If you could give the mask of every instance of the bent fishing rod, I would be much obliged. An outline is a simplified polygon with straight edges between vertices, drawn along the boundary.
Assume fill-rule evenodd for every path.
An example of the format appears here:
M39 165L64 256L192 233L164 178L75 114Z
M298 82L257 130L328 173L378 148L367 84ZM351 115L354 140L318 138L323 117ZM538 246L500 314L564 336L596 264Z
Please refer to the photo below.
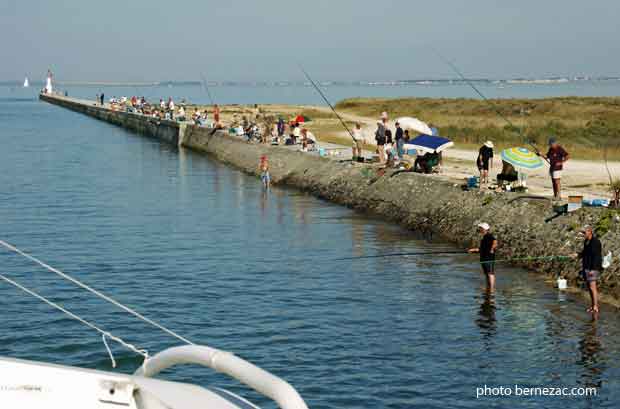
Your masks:
M508 123L512 128L516 128L519 130L519 134L523 137L522 128L514 125L501 111L497 106L497 105L490 100L474 85L472 81L464 76L462 72L458 69L454 63L450 61L446 58L438 51L434 50L440 59L445 63L468 85L496 112L498 116ZM531 140L525 138L525 142L534 149L535 153L539 156L543 157L547 162L550 163L548 159L544 158L538 148L533 144Z
M213 98L209 88L208 85L207 81L203 73L200 73L202 88L203 86L203 90L205 90L208 96L211 103L211 105L215 105L214 98Z
M300 63L299 67L306 77L321 96L326 103L331 109L353 140L355 143L357 140L345 122L332 105L316 83L314 81Z

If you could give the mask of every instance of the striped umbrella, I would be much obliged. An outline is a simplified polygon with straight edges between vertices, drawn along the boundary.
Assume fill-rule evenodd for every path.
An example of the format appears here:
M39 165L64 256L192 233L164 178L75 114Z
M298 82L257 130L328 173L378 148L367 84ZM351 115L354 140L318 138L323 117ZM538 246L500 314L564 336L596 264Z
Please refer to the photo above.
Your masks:
M543 162L539 156L525 148L519 147L514 147L512 148L506 149L501 152L501 156L502 160L509 163L515 167L526 169L535 169L539 168L543 166Z

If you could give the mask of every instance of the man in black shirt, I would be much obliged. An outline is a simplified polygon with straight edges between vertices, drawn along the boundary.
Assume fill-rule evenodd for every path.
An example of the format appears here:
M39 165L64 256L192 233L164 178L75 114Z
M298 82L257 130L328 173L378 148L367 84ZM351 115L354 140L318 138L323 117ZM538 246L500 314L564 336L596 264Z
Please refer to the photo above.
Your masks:
M404 133L402 127L401 127L399 122L396 122L395 127L396 125L395 139L397 150L398 157L402 160L404 153Z
M498 244L498 242L494 236L490 233L490 227L488 223L481 223L477 226L482 237L479 248L472 248L467 251L470 253L480 253L480 260L483 272L486 276L487 288L488 292L493 292L495 288L495 254Z
M582 259L582 271L583 277L587 284L591 299L591 306L587 311L596 314L599 312L598 298L597 281L602 270L602 246L598 238L594 236L592 226L586 226L583 233L585 238L583 250L579 253L574 255Z

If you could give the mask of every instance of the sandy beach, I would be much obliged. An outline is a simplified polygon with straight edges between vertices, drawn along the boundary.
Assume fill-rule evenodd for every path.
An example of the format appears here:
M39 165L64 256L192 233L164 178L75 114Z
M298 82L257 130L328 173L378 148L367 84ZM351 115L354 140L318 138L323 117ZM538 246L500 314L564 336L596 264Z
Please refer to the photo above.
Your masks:
M591 161L579 159L571 159L566 163L562 180L564 197L571 195L582 195L586 198L612 197L608 191L609 177L604 161ZM333 147L337 146L350 147L346 142L350 137L328 107L299 105L259 105L260 114L291 117L300 112L314 112L316 118L304 125L312 131L320 143ZM479 174L476 166L477 150L468 148L460 148L458 142L454 147L444 152L444 162L439 174L432 176L462 184L464 179ZM548 175L548 165L527 173L527 181L529 192L536 195L552 196L551 184ZM341 117L348 123L359 122L362 126L362 132L368 155L372 154L376 124L376 118L369 117L340 112ZM244 116L255 116L258 109L248 106L222 106L222 120L227 124L240 120ZM495 156L490 173L492 180L501 169L500 149L495 149ZM620 161L609 161L608 166L613 177L620 177ZM350 158L350 152L343 153L343 158ZM393 119L389 127L395 129Z

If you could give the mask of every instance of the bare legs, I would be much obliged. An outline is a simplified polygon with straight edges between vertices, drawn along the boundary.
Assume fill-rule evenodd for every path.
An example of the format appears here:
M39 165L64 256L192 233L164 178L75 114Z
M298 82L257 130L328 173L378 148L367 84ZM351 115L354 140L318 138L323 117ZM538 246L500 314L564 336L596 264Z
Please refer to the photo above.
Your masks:
M561 179L559 178L556 179L552 178L552 187L553 185L554 198L558 200L561 198Z
M495 288L495 274L493 273L488 273L484 275L486 275L487 289L488 292L494 292Z
M597 285L596 281L592 281L588 283L588 289L590 294L591 300L591 309L590 307L589 311L596 315L599 311L598 302L598 294Z
M488 184L488 175L489 171L487 170L481 169L480 172L480 184Z

